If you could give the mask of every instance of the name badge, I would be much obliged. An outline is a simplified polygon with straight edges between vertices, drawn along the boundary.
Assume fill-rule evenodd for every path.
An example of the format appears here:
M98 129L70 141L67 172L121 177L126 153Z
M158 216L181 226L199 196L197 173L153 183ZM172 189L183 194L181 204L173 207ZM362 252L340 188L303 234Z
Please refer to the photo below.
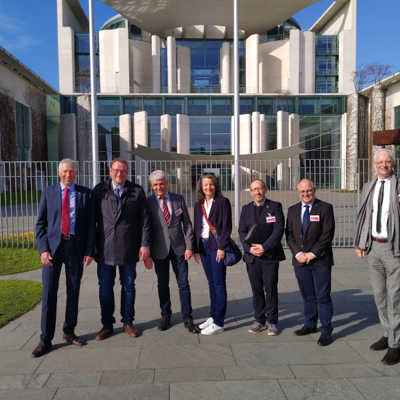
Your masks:
M318 215L310 215L310 222L319 222L320 220L320 216Z
M276 222L276 217L274 216L268 216L270 217L266 217L266 222L268 223L272 223Z
M175 214L177 217L181 215L183 212L181 208L180 208L176 210L175 213Z

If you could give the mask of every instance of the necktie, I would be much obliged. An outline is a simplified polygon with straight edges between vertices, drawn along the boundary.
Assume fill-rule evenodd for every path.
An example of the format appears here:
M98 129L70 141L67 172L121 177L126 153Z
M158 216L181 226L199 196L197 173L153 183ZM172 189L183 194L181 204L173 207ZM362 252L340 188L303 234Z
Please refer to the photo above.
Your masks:
M120 198L120 190L119 188L115 188L114 190L114 194L118 204L119 204Z
M161 197L162 202L163 212L165 219L167 223L168 225L170 221L170 215L169 210L166 203L165 196Z
M302 220L302 233L304 234L306 230L307 225L309 218L309 205L304 205L305 209Z
M378 197L378 207L377 212L376 229L377 233L380 233L381 231L381 220L382 208L384 193L384 185L385 181L383 180L382 179Z
M62 206L61 227L61 233L64 235L68 235L70 232L70 207L68 193L70 188L66 187L64 189L62 201Z

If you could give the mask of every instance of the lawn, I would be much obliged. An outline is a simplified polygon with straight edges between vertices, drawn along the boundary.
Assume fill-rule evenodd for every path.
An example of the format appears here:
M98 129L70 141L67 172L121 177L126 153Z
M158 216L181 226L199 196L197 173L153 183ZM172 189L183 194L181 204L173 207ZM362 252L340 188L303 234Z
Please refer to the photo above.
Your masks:
M14 274L27 271L37 269L41 267L40 258L37 249L31 248L0 248L0 275L5 275Z
M8 192L0 194L0 206L10 205L39 202L41 194L41 191L36 190L32 191L26 191Z
M0 282L0 328L12 320L32 309L41 299L42 293L42 283L26 280L4 280Z

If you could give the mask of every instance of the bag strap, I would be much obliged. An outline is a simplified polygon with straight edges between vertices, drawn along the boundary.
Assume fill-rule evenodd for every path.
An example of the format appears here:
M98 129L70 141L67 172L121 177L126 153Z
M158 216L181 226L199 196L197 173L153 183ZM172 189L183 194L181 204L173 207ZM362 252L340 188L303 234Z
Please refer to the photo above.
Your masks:
M210 230L214 236L215 236L217 232L216 231L212 224L210 222L207 216L206 211L204 205L204 203L202 203L201 206L203 215L206 221L209 226Z

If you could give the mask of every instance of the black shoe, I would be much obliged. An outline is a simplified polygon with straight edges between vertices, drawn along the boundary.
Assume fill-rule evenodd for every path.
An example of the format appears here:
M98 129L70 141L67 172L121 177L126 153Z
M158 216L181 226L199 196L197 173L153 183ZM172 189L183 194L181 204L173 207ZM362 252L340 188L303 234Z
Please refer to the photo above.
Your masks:
M158 327L159 330L164 331L168 329L171 326L170 321L170 317L168 316L162 316L161 320Z
M317 332L317 328L315 327L310 327L304 326L300 329L295 331L295 335L300 336L304 336L313 333Z
M327 333L322 333L319 338L317 343L321 346L326 346L330 345L333 341L333 339L331 335Z
M63 339L66 343L73 345L75 345L81 347L87 344L87 342L74 334L64 334Z
M394 365L400 362L400 349L396 348L391 348L389 347L387 352L383 358L382 361L383 364L388 365Z
M383 336L379 339L379 340L370 345L370 350L379 351L384 350L388 348L388 338Z
M50 351L52 344L50 343L46 343L40 342L34 350L33 350L32 355L35 359L36 358L40 357Z
M192 319L190 319L184 322L185 329L186 328L187 328L189 332L198 334L198 333L202 332L201 331L198 326L194 324Z

